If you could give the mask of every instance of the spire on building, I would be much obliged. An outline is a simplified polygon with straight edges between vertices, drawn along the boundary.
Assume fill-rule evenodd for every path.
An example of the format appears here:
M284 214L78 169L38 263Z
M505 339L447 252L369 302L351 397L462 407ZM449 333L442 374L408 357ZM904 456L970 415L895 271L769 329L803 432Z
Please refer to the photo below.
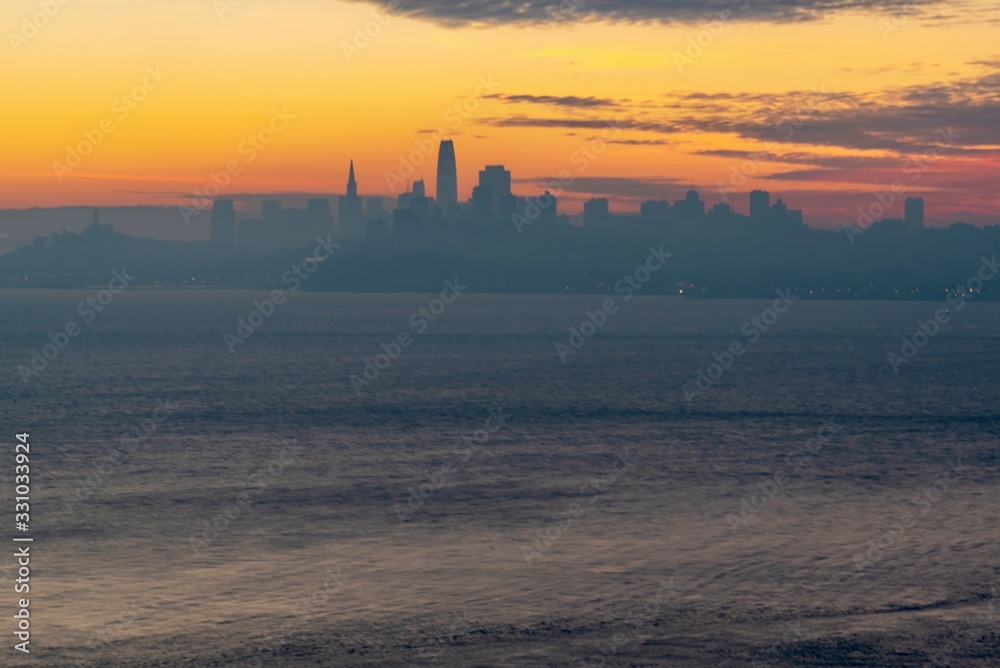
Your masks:
M357 197L357 183L356 181L353 160L351 160L350 165L350 169L348 182L347 189L347 195L353 197Z
M362 238L365 234L365 222L363 212L362 199L358 194L358 189L353 161L351 159L346 194L339 198L337 229L341 237L350 238Z

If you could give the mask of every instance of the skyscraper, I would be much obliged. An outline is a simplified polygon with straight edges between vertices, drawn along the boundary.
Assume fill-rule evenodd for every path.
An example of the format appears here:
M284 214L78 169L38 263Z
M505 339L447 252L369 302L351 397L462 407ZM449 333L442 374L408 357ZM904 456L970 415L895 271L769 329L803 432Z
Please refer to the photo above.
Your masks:
M919 197L913 197L905 199L905 223L908 228L918 230L924 228L924 200Z
M367 217L369 221L374 220L386 220L384 197L370 197L367 202Z
M473 187L472 198L472 211L477 223L481 224L490 220L494 214L494 202L492 189L489 186L480 185Z
M537 221L540 225L548 225L553 226L556 224L558 216L558 199L548 191L534 201L539 210Z
M270 199L263 202L262 207L262 220L267 223L276 223L280 222L282 214L282 205L280 201Z
M589 228L600 227L610 222L609 201L605 198L593 198L584 203L584 227Z
M511 172L507 170L501 165L488 166L479 173L479 185L489 188L492 195L492 203L491 210L495 213L499 211L499 203L503 197L511 194Z
M453 140L443 140L440 144L439 150L437 176L437 202L446 216L450 208L458 204L457 174L457 166Z
M699 193L692 187L686 194L685 199L677 201L671 208L675 220L686 222L697 222L702 220L705 215L705 203L700 197Z
M670 214L670 203L666 200L651 200L642 203L640 207L640 217L643 222L649 224L661 224L668 221Z
M305 217L310 235L322 236L329 233L335 229L334 222L330 206L330 201L326 198L310 198L307 202Z
M234 245L236 241L236 213L233 200L221 199L214 200L211 215L211 238L212 242L223 245Z
M770 193L762 190L755 190L750 193L750 217L753 222L763 222L769 219L770 215Z
M339 198L338 213L338 223L339 237L360 238L365 236L365 229L362 203L362 199L358 195L353 159L350 164L350 169L347 187L347 193Z

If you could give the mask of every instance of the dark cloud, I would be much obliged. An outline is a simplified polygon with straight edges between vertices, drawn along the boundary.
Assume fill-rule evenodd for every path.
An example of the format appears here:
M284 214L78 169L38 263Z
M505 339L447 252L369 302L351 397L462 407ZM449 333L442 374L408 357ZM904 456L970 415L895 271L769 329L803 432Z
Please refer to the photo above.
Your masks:
M489 99L497 99L509 104L524 103L561 107L574 107L587 108L616 106L616 101L592 96L587 97L567 96L533 95L508 95L496 94L484 96Z
M610 144L641 146L657 146L672 145L676 143L671 141L664 140L644 139L607 139L606 142Z
M607 118L541 118L522 116L484 119L481 123L496 127L554 128L573 129L609 129L613 131L628 129L668 134L678 131L672 124L652 121L644 121L633 119Z
M739 20L787 23L822 19L832 14L852 11L877 12L900 16L947 5L940 0L612 0L401 0L394 13L429 21L449 27L501 25L505 24L538 25L572 22L602 21L636 23L660 23L693 22L732 17ZM942 15L935 15L935 20L941 20Z
M955 141L947 150L954 155L974 156L1000 144L1000 67L978 76L860 93L838 91L802 90L768 94L731 92L713 93L674 91L657 100L625 104L620 100L574 96L512 95L510 99L530 99L534 104L558 108L561 100L572 101L595 100L590 104L578 104L576 115L568 118L553 114L536 117L524 114L483 119L481 123L488 126L582 130L616 129L629 132L629 136L604 137L625 144L662 145L662 137L703 133L729 135L761 144L771 160L838 168L868 163L852 157L810 158L801 147L846 149L855 152L877 151L900 157L933 150L947 134ZM636 137L636 133L647 133L654 136Z

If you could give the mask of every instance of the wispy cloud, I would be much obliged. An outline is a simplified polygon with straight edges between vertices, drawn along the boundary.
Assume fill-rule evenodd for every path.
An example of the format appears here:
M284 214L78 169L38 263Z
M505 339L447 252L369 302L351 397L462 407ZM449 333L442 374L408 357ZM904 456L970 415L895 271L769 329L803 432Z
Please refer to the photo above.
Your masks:
M617 106L618 103L613 100L591 96L586 97L570 96L532 95L523 94L515 95L496 94L484 96L489 99L497 99L510 104L524 103L560 107L578 107L582 108L609 107Z

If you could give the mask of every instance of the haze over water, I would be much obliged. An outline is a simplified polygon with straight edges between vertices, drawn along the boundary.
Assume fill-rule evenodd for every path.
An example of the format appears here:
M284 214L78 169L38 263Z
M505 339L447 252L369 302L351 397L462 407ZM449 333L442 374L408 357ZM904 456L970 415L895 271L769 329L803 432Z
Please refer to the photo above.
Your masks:
M896 374L886 357L941 305L931 303L798 301L752 344L740 328L771 305L769 301L691 301L662 297L633 298L563 364L554 348L604 300L598 296L462 295L359 395L349 379L410 326L408 317L434 295L295 294L233 355L221 338L264 292L126 291L30 383L12 373L73 316L84 292L18 291L5 294L0 363L11 372L4 389L8 428L32 432L37 497L33 656L6 665L257 665L456 665L720 665L997 665L996 621L980 621L997 591L997 401L999 305L971 302ZM711 388L687 402L682 389L736 340L748 349ZM110 469L96 469L121 437L166 406L152 433ZM80 482L96 474L90 496L67 506ZM414 509L407 500L429 482L434 492ZM462 453L480 429L489 436L463 460ZM204 523L229 512L219 531L204 532Z

